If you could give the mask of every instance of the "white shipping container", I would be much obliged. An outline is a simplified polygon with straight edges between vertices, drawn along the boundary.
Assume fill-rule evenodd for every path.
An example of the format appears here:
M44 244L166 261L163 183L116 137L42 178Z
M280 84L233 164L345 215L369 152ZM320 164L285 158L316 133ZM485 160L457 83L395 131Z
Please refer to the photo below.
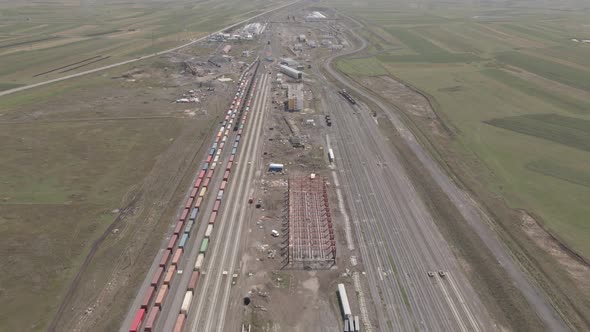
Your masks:
M346 290L343 284L341 283L339 284L338 285L338 291L340 298L342 307L342 311L345 318L347 318L351 316L352 315L349 303L347 296Z
M203 264L204 258L204 254L202 253L200 253L197 258L194 269L195 271L199 271L200 273Z
M186 314L190 308L193 296L193 291L190 290L186 292L181 306L180 312Z
M205 234L205 237L208 238L211 236L213 229L213 224L208 224Z

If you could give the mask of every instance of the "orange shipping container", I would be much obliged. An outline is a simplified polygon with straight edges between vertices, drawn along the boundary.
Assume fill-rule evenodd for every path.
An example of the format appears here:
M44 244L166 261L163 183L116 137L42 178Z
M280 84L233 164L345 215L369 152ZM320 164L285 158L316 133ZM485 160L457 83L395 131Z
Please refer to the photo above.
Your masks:
M166 298L166 297L169 287L168 285L163 285L161 289L159 291L157 295L156 300L154 306L160 308L160 310L162 306ZM156 310L156 308L153 309Z
M176 266L174 265L172 265L169 267L163 282L164 284L169 285L173 278L176 271Z
M200 208L203 198L204 197L198 197L195 204L195 208Z
M177 248L173 257L171 264L173 265L177 265L180 259L183 252L183 249L181 248Z
M178 315L174 328L173 332L181 332L183 331L186 319L186 315L183 313L182 313Z

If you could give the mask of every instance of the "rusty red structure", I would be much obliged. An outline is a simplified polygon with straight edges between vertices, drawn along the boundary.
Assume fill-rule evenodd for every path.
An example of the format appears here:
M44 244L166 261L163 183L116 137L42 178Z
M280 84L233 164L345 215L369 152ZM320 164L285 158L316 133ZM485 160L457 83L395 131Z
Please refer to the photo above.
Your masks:
M287 252L287 267L297 269L326 269L334 265L336 261L336 246L325 177L312 175L289 178L288 185L287 233L288 237Z

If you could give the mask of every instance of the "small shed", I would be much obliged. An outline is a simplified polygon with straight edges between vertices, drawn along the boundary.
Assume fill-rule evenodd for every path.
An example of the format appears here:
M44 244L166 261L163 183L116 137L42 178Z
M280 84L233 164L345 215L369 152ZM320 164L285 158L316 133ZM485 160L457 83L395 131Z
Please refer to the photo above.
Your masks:
M271 172L282 172L284 169L284 165L282 164L274 163L270 163L269 166L268 171Z

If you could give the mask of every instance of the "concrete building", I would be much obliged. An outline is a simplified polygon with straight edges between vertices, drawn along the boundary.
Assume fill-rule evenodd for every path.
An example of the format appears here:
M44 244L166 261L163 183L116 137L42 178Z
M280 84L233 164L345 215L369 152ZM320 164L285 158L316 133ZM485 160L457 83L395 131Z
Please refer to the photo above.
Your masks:
M301 111L304 106L304 100L303 95L302 84L289 84L287 91L287 111L293 112L294 111Z
M281 58L280 60L280 64L283 65L285 65L294 68L299 64L297 61L291 58Z

